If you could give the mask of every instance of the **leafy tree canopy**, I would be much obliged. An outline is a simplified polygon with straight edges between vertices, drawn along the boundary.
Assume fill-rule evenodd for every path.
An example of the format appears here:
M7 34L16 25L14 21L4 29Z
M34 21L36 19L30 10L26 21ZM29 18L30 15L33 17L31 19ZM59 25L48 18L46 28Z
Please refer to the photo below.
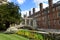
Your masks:
M21 11L19 12L20 9L18 5L16 5L13 3L6 3L8 4L4 4L0 5L0 24L5 24L6 28L8 28L10 24L17 24L21 22Z

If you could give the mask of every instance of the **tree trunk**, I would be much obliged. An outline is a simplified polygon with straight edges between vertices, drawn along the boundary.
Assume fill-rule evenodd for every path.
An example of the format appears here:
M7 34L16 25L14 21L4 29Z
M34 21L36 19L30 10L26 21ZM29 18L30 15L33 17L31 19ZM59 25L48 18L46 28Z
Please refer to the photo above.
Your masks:
M7 20L5 24L7 30L8 27L10 27L10 24Z

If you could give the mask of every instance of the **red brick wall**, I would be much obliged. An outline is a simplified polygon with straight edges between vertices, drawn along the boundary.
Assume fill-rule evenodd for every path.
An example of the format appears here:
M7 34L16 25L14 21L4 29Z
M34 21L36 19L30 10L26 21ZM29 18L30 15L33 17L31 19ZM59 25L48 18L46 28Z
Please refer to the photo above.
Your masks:
M38 20L37 21L38 27L44 29L60 29L60 27L59 20L60 20L58 16L58 12L60 12L60 11L58 11L57 7L54 7L53 9L53 5L52 0L48 0L49 6L49 13L47 15L43 13L43 4L41 3L39 4L40 8L40 12L39 10L40 16L37 17ZM48 18L48 15L50 17ZM44 16L44 21L43 19ZM50 19L51 20L47 20L49 19ZM50 25L49 23L50 21Z

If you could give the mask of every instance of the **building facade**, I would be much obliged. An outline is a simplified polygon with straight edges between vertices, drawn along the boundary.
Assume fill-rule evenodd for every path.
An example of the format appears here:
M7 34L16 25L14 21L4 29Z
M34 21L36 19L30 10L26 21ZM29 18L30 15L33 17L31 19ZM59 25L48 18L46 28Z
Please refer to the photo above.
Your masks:
M32 15L30 10L29 12L29 14L28 18L32 18L36 19L37 24L37 28L46 29L60 29L60 1L56 2L58 3L53 4L53 0L48 0L49 7L45 7L47 8L43 9L43 4L41 3L39 4L40 8L40 11L36 12L35 13L35 8L33 8L33 13Z

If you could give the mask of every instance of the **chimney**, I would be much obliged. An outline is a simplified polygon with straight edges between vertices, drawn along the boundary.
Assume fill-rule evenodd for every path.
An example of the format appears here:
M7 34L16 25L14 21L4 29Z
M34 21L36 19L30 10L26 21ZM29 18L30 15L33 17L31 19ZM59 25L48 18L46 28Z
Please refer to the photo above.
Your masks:
M29 11L29 16L31 16L31 11Z
M55 28L53 27L54 25L54 21L51 19L53 19L53 13L52 15L53 11L53 1L52 0L48 0L49 7L49 11L50 17L49 15L50 20L51 20L53 21L50 21L50 28Z
M48 0L49 6L49 12L52 13L53 1L52 0Z
M33 14L35 14L35 8L33 8Z
M43 4L41 3L39 4L41 13L43 12Z

